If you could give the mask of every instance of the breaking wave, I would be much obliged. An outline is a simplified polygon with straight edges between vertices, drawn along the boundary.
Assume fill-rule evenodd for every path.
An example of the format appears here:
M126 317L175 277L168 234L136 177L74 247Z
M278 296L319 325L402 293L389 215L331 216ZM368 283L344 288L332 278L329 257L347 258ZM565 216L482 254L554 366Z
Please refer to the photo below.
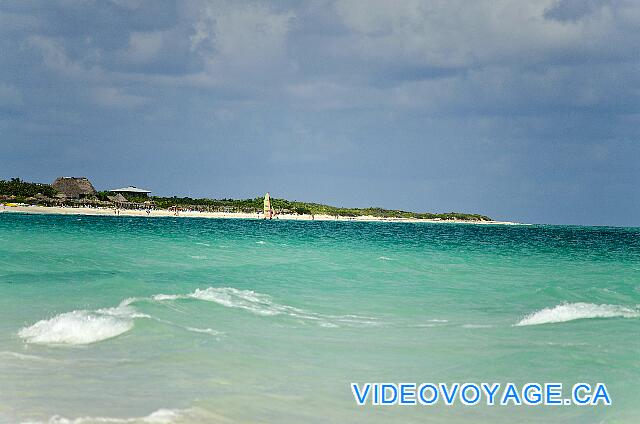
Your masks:
M261 316L285 315L299 320L313 322L320 326L328 328L344 326L372 326L381 324L376 318L354 315L325 315L274 302L270 296L249 290L242 290L230 287L215 288L211 287L204 289L197 289L191 293L183 295L156 294L149 298L127 298L116 307L93 310L77 310L59 314L49 319L42 320L20 330L17 335L28 343L60 345L83 345L99 342L119 336L131 330L136 318L148 318L170 325L175 325L187 331L219 336L225 333L209 328L185 327L138 312L131 304L135 302L150 301L162 302L183 299L193 299L211 302L230 308L242 309Z
M516 324L516 326L525 326L566 322L580 319L597 318L612 318L616 317L629 318L635 318L640 317L640 311L626 306L605 304L579 303L564 303L551 308L546 308L529 314Z
M185 295L166 295L162 294L154 295L152 299L158 301L184 299L189 299L189 298L213 302L231 308L238 308L247 310L255 314L265 316L283 314L305 314L305 311L294 307L278 304L272 301L270 296L262 294L249 290L241 290L229 287L217 288L210 287L205 289L197 289L192 293Z
M117 307L101 309L95 311L79 310L60 314L48 319L39 321L34 324L19 331L17 335L30 343L41 344L64 344L77 345L88 344L116 337L132 329L134 325L134 318L148 317L147 315L141 314L129 305L133 300L128 298Z
M136 423L153 424L169 424L174 423L178 420L187 418L192 415L190 410L164 409L160 409L144 417L126 418L104 417L82 417L71 419L57 415L50 418L45 424L88 424L98 423L121 424L132 424ZM29 421L22 424L44 424L46 422Z
M378 325L376 318L353 315L325 315L312 312L291 306L275 303L270 296L250 290L242 290L231 287L210 287L205 289L197 289L192 293L184 295L170 295L160 294L152 296L152 300L161 301L184 299L194 299L213 302L226 307L246 310L254 314L264 316L286 315L298 319L313 321L324 327L337 327L341 324L346 325Z

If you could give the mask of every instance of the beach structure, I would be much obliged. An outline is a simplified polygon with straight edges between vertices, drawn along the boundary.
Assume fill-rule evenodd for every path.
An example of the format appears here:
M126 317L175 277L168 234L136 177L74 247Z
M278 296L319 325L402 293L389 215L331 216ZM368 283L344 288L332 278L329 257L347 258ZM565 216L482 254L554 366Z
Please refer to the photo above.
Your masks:
M118 193L112 196L107 196L107 199L113 203L118 204L125 203L128 201L127 200L122 194Z
M130 197L147 197L151 191L143 189L138 188L134 186L130 186L117 189L110 190L108 191L112 193L119 194L125 198Z
M62 197L72 199L80 199L94 197L97 193L90 181L85 177L58 177L52 184L52 186L58 193L57 197Z
M271 207L271 203L270 194L267 192L264 198L263 208L264 210L265 219L271 219L273 215L273 212Z

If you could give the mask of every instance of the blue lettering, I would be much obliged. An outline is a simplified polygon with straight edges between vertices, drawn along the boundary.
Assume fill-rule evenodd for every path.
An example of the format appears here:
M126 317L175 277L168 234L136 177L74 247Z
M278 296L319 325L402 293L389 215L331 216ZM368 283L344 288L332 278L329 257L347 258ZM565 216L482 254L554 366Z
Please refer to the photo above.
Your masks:
M587 395L590 393L591 389L590 385L583 383L578 383L573 386L572 392L573 396L573 402L578 405L584 405L588 404L591 400L591 396ZM580 392L586 392L586 396L580 396Z
M461 399L465 405L473 405L479 403L481 393L479 387L475 384L466 384L462 386L461 393ZM467 398L467 393L470 389L475 392L475 396L471 399Z
M546 400L545 405L562 405L562 399L560 399L562 393L562 383L549 383L545 384Z
M363 388L364 388L364 393L361 394L361 391L357 383L352 383L351 386L357 405L361 406L364 405L368 396L370 391L371 385L370 383L366 383Z
M540 384L535 383L531 383L524 386L523 395L524 403L528 405L538 405L542 403L542 388Z
M435 385L431 384L425 384L420 385L418 393L419 402L424 405L432 405L438 401L439 393L438 389ZM425 396L425 391L429 389L432 393L432 398L428 400Z
M416 400L415 395L416 385L412 383L407 383L403 384L400 384L400 396L399 405L416 405Z
M381 404L386 405L390 405L396 403L398 396L398 392L397 388L395 384L381 384L381 394L382 398L381 400ZM388 398L387 395L389 392L390 389L393 395L392 398Z
M500 383L495 383L491 386L485 383L482 383L481 386L487 395L487 405L494 405L494 401L496 392L498 391L500 387Z
M452 392L449 392L447 385L443 383L440 383L440 389L442 390L446 405L452 405L459 388L459 383L454 383L452 386Z
M501 405L507 405L509 401L509 400L513 400L515 406L516 405L521 405L521 401L518 395L518 393L513 383L508 383L506 386L505 392L503 396L501 401Z
M611 405L612 403L611 399L607 391L606 386L602 383L598 383L596 386L595 393L591 402L591 405L597 405L601 398L604 402L605 405Z

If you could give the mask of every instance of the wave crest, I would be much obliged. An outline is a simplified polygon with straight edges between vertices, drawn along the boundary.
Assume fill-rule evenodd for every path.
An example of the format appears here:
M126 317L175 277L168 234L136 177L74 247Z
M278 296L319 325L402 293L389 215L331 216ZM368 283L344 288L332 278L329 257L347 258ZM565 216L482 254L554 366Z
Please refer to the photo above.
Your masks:
M146 315L138 313L124 301L120 306L113 308L100 309L95 311L79 310L63 313L48 319L39 321L34 324L19 331L17 335L30 343L41 344L68 344L75 345L88 344L116 337L132 329L134 325L134 318L146 317Z
M165 409L160 409L144 417L128 418L102 417L82 417L71 419L56 415L50 418L47 424L92 424L96 423L123 424L134 424L138 423L151 424L171 424L182 418L186 418L190 415L196 415L191 413L191 410ZM30 422L23 424L46 424L41 422Z
M349 326L358 325L378 325L376 318L353 315L324 315L287 305L280 304L273 301L271 296L250 290L243 290L230 287L210 287L205 289L197 289L192 293L184 295L170 295L160 294L152 296L153 300L160 301L184 299L194 299L213 302L226 307L243 309L257 315L266 316L285 315L302 320L313 321L324 327L339 327L340 324Z
M185 299L189 298L217 303L225 307L245 309L255 314L267 316L286 313L291 314L305 314L303 310L290 306L278 304L272 301L270 296L249 290L242 290L230 287L226 287L218 288L210 287L205 289L197 289L193 292L186 295L171 295L159 294L152 296L153 300L159 301Z
M276 315L284 313L303 313L304 311L290 306L282 305L273 302L270 296L249 290L241 290L230 287L216 288L210 287L206 289L196 289L189 297L202 300L214 302L230 308L239 308L244 309L259 315Z
M542 324L566 322L580 319L597 318L612 318L616 317L629 318L635 318L640 317L640 311L627 306L604 304L580 303L564 303L550 308L546 308L532 313L526 316L515 325L520 326L540 325Z

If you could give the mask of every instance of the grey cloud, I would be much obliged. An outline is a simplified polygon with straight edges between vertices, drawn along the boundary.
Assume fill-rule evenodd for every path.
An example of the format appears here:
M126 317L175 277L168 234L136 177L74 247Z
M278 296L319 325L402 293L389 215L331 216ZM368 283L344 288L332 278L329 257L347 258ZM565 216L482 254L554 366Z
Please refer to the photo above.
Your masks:
M584 17L589 15L610 4L610 0L557 0L554 4L545 10L544 15L546 18L560 21L570 21L574 22L579 20Z

